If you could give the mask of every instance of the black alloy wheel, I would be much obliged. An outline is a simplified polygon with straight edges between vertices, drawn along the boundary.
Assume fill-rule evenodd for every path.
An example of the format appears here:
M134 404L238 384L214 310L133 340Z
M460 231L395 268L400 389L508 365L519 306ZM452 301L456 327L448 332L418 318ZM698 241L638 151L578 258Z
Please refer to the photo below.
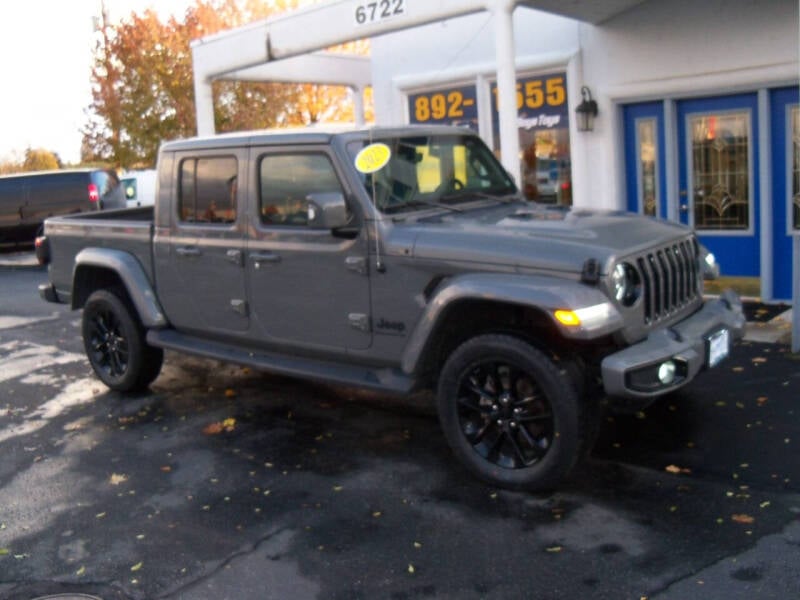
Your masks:
M461 378L458 393L458 415L461 431L475 452L489 462L499 467L510 469L529 467L542 459L553 444L555 432L554 415L549 401L530 374L504 360L486 360L477 364Z
M578 459L586 442L586 425L580 397L568 371L533 346L522 340L508 335L490 334L475 337L462 344L450 355L441 372L437 397L438 413L445 436L454 453L472 473L495 486L513 489L541 490L551 488L564 478Z
M107 305L105 305L94 311L88 322L88 344L90 348L90 361L104 372L106 378L115 379L123 377L128 367L129 355L129 346L119 316Z
M149 346L146 342L144 329L140 323L135 311L123 298L125 293L113 290L97 290L90 295L83 310L82 330L85 350L91 365L97 376L111 389L123 392L137 391L146 388L159 374L163 361L163 350Z

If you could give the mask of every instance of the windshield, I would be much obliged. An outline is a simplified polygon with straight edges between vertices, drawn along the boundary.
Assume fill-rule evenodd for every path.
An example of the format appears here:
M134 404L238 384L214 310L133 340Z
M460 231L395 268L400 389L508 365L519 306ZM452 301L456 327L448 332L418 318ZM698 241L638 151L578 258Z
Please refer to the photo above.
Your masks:
M353 161L363 148L375 143L385 144L391 150L388 162L377 171L360 174L365 188L379 210L388 214L413 210L427 206L450 208L459 203L473 200L477 197L502 197L517 193L517 189L512 180L485 144L478 137L467 135L410 136L372 139L348 144L348 151Z

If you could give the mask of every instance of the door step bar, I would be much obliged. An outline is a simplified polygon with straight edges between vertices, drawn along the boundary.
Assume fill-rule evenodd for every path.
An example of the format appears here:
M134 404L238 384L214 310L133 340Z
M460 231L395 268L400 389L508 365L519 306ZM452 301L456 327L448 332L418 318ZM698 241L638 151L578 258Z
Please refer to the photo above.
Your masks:
M388 368L371 369L338 362L264 352L253 349L244 349L233 345L192 336L169 329L147 331L147 343L153 346L247 366L272 373L294 377L400 394L406 394L413 390L413 380L398 369Z

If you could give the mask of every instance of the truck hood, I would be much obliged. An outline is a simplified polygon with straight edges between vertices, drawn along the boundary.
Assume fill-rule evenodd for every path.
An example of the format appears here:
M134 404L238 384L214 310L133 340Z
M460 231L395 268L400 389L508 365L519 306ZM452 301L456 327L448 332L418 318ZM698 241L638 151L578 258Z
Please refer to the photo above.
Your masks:
M405 241L404 254L410 254L419 259L481 263L549 271L580 272L589 257L598 260L604 272L611 260L663 244L689 233L689 229L681 225L620 211L589 210L525 203L515 203L417 219L413 222L397 224L396 230Z

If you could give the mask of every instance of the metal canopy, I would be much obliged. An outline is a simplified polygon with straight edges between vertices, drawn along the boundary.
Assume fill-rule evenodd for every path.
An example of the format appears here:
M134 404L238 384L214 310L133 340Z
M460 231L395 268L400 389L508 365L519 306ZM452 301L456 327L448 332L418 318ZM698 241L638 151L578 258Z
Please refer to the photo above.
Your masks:
M592 24L599 24L641 3L645 0L519 0L519 5Z
M360 39L364 39L447 19L484 11L492 12L494 25L498 96L501 105L515 106L516 82L512 14L517 6L532 8L591 23L599 23L642 2L642 0L404 0L402 12L383 18L375 18L375 13L359 13L354 0L331 0L278 17L192 41L193 64L198 135L214 134L212 81L223 79L319 83L348 86L354 90L357 122L363 123L363 89L370 84L370 64L368 59L330 54L319 50ZM519 181L519 142L516 130L516 116L510 111L500 111L500 141L504 167Z
M371 85L371 60L367 57L331 52L314 52L307 54L270 62L227 72L215 78L225 80L264 81L290 83L312 83L324 85L339 85L362 89Z

